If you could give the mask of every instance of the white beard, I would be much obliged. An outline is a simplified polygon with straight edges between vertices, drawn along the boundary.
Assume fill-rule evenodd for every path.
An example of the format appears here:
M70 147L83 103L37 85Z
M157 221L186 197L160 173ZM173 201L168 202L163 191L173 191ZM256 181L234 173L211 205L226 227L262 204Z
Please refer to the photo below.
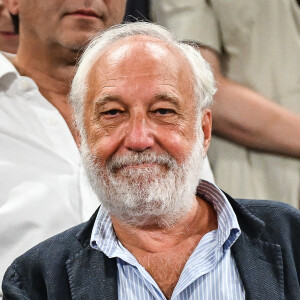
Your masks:
M191 152L186 161L179 165L173 157L167 153L157 155L150 150L139 152L134 152L121 156L113 156L102 168L97 161L97 156L91 155L84 138L83 138L81 150L84 166L91 185L104 208L112 215L121 221L127 224L137 226L155 225L163 227L170 226L187 214L192 207L195 201L195 193L202 174L202 167L204 158L203 141L203 134L201 129L201 134L198 136ZM146 167L138 167L137 165L142 163L148 163L153 165ZM123 167L134 164L135 168L131 167L127 168Z

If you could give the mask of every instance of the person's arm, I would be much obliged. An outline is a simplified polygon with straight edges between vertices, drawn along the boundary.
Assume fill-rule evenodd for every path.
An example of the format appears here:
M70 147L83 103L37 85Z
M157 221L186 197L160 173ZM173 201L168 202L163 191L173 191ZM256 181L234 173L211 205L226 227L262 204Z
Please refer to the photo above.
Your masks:
M255 92L252 90L234 82L224 77L221 72L220 61L218 56L212 49L201 47L200 51L202 55L211 65L217 84L218 89L214 98L214 104L212 109L213 115L213 133L219 136L251 149L269 152L299 158L300 156L300 116L288 110Z

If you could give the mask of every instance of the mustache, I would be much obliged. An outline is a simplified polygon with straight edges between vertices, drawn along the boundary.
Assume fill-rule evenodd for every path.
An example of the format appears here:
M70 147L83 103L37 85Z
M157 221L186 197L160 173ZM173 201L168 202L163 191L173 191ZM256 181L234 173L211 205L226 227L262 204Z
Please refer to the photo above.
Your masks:
M147 164L155 164L162 165L168 168L173 168L177 166L177 162L176 161L170 154L166 153L157 154L150 150L145 150L147 151L139 152L135 152L129 153L125 155L119 156L113 156L107 163L107 168L112 171L114 172L124 167L132 165Z

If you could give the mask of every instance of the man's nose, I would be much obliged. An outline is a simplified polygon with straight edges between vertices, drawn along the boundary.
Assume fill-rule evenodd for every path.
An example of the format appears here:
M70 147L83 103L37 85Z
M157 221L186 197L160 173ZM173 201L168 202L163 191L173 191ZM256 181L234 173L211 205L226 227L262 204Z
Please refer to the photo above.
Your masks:
M147 120L144 116L140 115L132 117L131 116L126 134L125 140L124 141L124 145L127 149L140 152L150 148L155 144L154 132Z

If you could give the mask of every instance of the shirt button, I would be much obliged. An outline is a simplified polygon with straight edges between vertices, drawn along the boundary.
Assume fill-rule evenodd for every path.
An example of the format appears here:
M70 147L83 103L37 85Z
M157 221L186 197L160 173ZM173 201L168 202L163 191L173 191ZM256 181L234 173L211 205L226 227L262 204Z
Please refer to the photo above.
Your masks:
M26 92L31 90L32 88L32 87L31 83L23 79L23 80L20 81L19 88L21 92Z

